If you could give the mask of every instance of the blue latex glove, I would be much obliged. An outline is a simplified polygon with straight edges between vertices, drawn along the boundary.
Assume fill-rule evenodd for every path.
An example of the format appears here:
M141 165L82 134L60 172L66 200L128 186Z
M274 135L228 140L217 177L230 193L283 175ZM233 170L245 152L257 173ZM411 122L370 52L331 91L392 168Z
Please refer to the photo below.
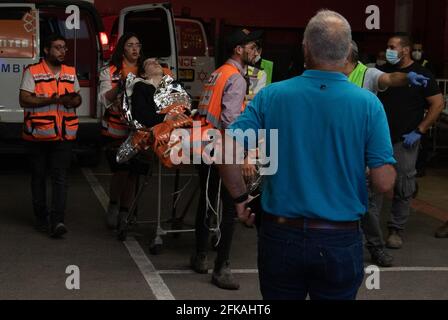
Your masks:
M420 74L418 74L414 72L409 72L408 75L409 83L414 86L422 86L426 88L430 79L430 78L424 76Z
M405 148L410 148L412 147L421 139L422 135L415 130L410 133L402 136L406 140L404 140L403 144Z

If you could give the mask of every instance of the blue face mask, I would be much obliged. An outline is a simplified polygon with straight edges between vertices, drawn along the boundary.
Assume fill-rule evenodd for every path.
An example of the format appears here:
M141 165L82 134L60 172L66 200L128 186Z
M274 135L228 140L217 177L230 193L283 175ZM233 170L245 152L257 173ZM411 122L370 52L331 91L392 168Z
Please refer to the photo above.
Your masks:
M386 54L386 58L389 63L393 65L395 65L399 63L401 59L401 58L398 57L398 51L394 50L387 49Z

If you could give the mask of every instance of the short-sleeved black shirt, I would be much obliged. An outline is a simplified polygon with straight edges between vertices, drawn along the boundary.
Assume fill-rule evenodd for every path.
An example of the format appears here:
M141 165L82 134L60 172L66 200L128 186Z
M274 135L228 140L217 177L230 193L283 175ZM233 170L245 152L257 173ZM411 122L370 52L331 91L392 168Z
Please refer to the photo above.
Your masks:
M386 73L401 72L405 73L414 72L431 78L426 88L410 86L394 88L390 88L384 92L377 94L383 104L385 109L390 129L392 142L396 143L402 140L402 136L411 132L416 129L423 119L425 110L428 106L426 98L439 94L441 92L434 77L431 72L417 63L413 63L411 66L402 69L388 64L380 69Z

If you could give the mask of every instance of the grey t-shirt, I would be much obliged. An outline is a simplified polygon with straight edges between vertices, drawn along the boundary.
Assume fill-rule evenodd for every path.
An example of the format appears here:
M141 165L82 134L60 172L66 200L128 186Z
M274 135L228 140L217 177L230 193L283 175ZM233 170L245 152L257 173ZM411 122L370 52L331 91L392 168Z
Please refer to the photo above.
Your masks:
M387 88L385 88L381 90L379 87L379 78L385 73L375 68L368 68L365 75L363 86L363 88L368 90L376 94L379 92L383 92L387 90Z
M34 93L35 89L35 83L30 71L27 69L24 74L23 77L20 89L26 91L33 93ZM78 93L79 93L80 89L80 86L77 78L75 75L74 91ZM60 78L59 77L59 73L55 74L56 79Z

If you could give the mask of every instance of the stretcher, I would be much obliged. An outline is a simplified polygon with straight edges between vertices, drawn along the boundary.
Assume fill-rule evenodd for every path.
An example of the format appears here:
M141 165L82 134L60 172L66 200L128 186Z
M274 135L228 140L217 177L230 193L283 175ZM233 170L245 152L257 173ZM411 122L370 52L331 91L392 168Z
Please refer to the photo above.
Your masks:
M157 215L155 221L150 221L138 220L138 205L145 190L153 176L151 168L144 177L143 181L137 183L136 195L128 214L120 222L117 231L117 238L121 241L126 241L128 234L135 227L140 225L149 224L156 225L156 231L154 236L150 243L149 252L154 255L161 254L163 246L163 236L170 235L177 237L181 234L188 233L195 233L194 227L185 223L184 219L188 213L195 199L199 192L199 185L188 190L194 190L187 199L183 207L179 208L179 203L185 189L190 185L192 178L180 189L180 180L181 170L176 168L175 172L174 191L172 194L171 210L171 217L165 220L163 216L164 209L162 201L163 195L162 165L158 161L157 166L158 173L157 176ZM220 221L219 217L213 221L216 226L211 225L210 230L212 237L212 246L216 247L219 236L219 228L216 224ZM218 209L217 214L222 214L222 207L220 203L219 196L216 205Z
M164 152L160 154L156 153L162 148L166 148L169 152L170 143L154 143L158 147L149 148L152 142L149 142L150 132L152 130L152 136L158 136L153 132L162 127L171 120L165 120L162 124L157 125L150 129L146 128L133 118L131 110L132 104L131 100L134 84L143 80L135 77L135 75L129 74L126 80L126 88L123 95L122 108L123 117L126 121L132 130L128 138L120 147L117 154L117 162L120 163L127 161L138 154L143 154L148 160L150 153L154 159L154 154L158 154L157 207L157 221L138 221L137 216L137 206L140 199L152 176L152 170L149 170L144 179L143 183L138 185L135 198L127 215L119 219L117 236L119 240L125 241L128 233L132 226L138 224L156 224L156 233L150 245L150 253L155 254L160 254L163 245L163 241L162 237L169 234L178 235L182 233L195 232L194 228L184 229L184 219L195 197L198 192L193 192L187 201L185 207L180 216L177 215L178 204L181 196L186 187L179 190L180 171L179 167L173 168L176 170L174 188L171 211L171 219L163 221L162 214L163 209L162 204L162 162L167 167L167 158ZM182 112L191 110L191 100L187 92L169 76L164 76L154 95L154 101L159 109L158 112L162 114L166 112ZM216 227L210 227L210 231L218 235L219 242L219 229L220 215L222 212L219 196L214 210L207 196L207 205L216 215ZM171 224L171 228L165 229L166 222ZM173 121L173 126L178 122ZM170 135L166 132L169 140ZM151 148L154 153L149 151ZM180 107L180 111L176 110ZM167 138L163 135L163 139Z

